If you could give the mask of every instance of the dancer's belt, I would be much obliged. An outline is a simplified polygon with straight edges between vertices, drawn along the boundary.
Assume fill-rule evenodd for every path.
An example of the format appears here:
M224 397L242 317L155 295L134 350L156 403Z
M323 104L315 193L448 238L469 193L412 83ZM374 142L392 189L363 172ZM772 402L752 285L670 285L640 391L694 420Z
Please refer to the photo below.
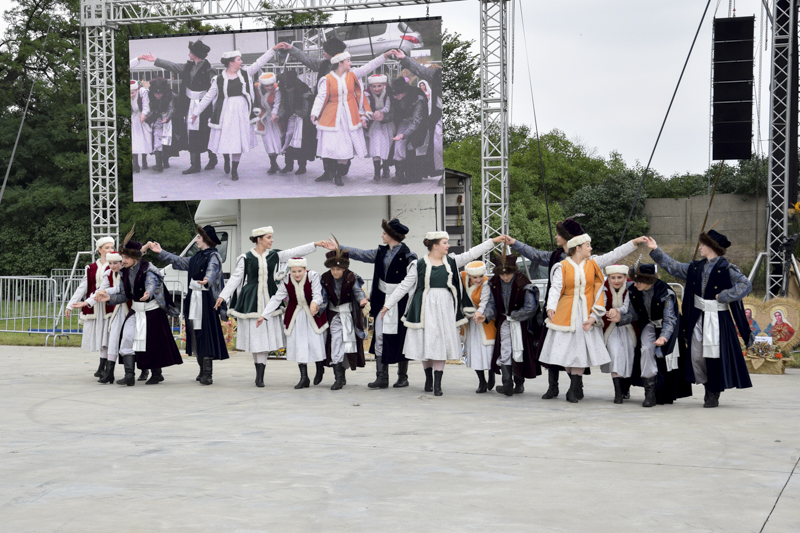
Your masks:
M343 346L345 353L355 353L357 350L357 339L355 331L355 327L352 315L352 309L350 302L335 306L329 303L328 310L337 313L341 321Z
M399 314L398 306L396 305L389 309L388 309L383 319L383 328L382 330L383 334L398 334ZM400 284L390 284L383 281L384 280L379 280L379 290L385 294L387 298L388 298Z
M673 352L669 354L664 354L662 346L662 353L660 357L664 358L668 372L674 370L678 370L679 355L679 351L677 341L673 346ZM659 329L663 329L663 319L656 320L650 320L649 324L651 324L654 328Z
M148 302L132 302L132 308L135 313L135 330L133 346L133 350L136 352L142 352L146 351L147 321L146 312L160 308L158 304L154 299Z
M193 124L191 121L191 117L195 115L199 115L198 110L200 105L200 101L203 99L207 92L208 91L192 91L187 88L186 91L186 95L190 101L189 108L187 114L187 129L193 131L199 131L200 120L196 120Z
M509 327L512 349L512 357L515 362L519 363L523 363L523 357L524 345L522 335L522 323L509 317L507 320Z
M694 298L694 307L703 311L703 357L716 359L720 358L720 336L719 317L718 312L729 310L729 304L713 300L705 300L695 295Z
M203 309L202 292L208 290L206 287L200 284L195 280L191 280L189 286L189 287L192 292L190 303L189 314L188 319L192 321L192 327L194 330L198 330L202 328L202 313Z

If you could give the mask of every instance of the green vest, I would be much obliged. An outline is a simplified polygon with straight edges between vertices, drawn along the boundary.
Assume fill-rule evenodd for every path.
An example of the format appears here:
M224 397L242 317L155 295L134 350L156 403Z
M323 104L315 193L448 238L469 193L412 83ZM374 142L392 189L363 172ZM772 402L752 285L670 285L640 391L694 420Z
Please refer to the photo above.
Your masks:
M464 325L467 321L462 312L462 303L463 291L460 278L455 260L449 256L445 256L442 269L428 266L424 257L419 259L417 265L417 283L416 290L409 302L408 309L402 320L406 327L414 329L424 329L424 304L425 296L429 288L448 288L452 294L454 303L456 321L454 327ZM427 272L430 267L431 275L429 280Z
M241 288L232 300L229 314L238 318L258 318L269 301L259 301L265 283L270 298L277 292L277 284L274 278L274 273L279 264L279 250L269 250L266 256L265 263L262 267L262 259L250 251L245 254L244 265L245 273Z

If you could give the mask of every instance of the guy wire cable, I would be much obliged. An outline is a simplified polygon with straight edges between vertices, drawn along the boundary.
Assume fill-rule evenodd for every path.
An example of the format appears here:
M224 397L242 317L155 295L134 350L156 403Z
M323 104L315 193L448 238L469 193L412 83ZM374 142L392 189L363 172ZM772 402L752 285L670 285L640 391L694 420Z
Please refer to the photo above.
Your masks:
M698 36L706 16L711 0L708 0L685 61L667 110L649 159L638 188L636 196L626 221L619 243L621 245L624 241L628 226L640 197L643 186L664 128L679 88Z
M552 248L555 248L549 209L549 204L546 185L541 148L541 143L536 112L530 67L530 60L528 53L527 37L524 22L524 15L522 7L522 2L520 2L520 16L526 53L529 84L534 116L534 120L538 151L540 168L540 173L542 180L542 185L544 194L547 217L547 224Z

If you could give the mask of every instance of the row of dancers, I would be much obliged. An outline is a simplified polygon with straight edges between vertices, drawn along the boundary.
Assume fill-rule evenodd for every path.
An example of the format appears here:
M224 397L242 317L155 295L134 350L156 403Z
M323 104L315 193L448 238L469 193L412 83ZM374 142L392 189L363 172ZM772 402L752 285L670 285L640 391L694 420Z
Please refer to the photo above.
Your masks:
M396 168L395 183L414 183L430 176L442 176L444 166L441 116L441 70L435 65L426 66L408 58L402 50L392 50L378 56L363 66L353 67L344 42L334 37L323 44L325 60L315 60L288 43L280 43L262 55L251 65L245 66L239 50L223 53L221 61L225 69L218 75L206 58L210 48L200 40L189 42L189 61L184 64L171 62L148 53L131 60L131 68L147 61L179 77L182 85L176 97L165 78L154 78L146 89L137 80L131 80L133 173L147 167L147 154L155 154L155 172L169 167L169 158L182 149L189 149L191 165L183 174L202 172L201 153L208 152L207 170L214 169L218 163L217 154L223 154L225 174L238 181L241 156L256 148L260 137L270 162L266 174L291 173L297 161L296 175L306 174L308 161L322 158L324 173L314 180L343 186L352 158L371 158L374 166L373 181L390 179L390 165ZM318 74L313 90L299 79L295 70L285 70L279 74L261 71L282 50ZM385 74L370 74L384 65L388 58L393 58L420 80L413 86L402 76L390 81ZM283 169L278 164L279 154L285 154ZM360 80L368 76L365 88Z
M142 258L149 250L176 269L189 271L190 286L184 304L187 355L195 356L201 369L196 379L203 385L213 384L213 362L229 358L219 319L227 315L237 318L237 349L253 353L256 386L263 387L268 353L285 348L287 360L297 362L300 376L296 389L310 387L309 365L315 366L314 384L321 383L326 367L334 369L333 391L346 386L346 370L365 367L364 346L368 328L362 309L369 300L374 326L369 352L376 355L376 379L367 386L372 389L389 389L389 365L397 364L396 388L409 387L408 360L420 361L424 370L424 390L441 397L445 361L462 359L462 337L467 364L478 375L478 394L493 389L509 397L525 392L525 381L548 371L548 388L542 399L559 397L559 374L565 370L571 382L565 399L573 404L583 399L583 377L592 366L611 373L616 404L629 397L631 384L645 388L644 408L690 396L692 382L705 387L704 407L717 407L722 390L751 387L736 330L749 346L753 340L741 301L752 289L749 280L723 257L731 242L713 229L700 235L699 260L684 264L671 259L650 237L638 237L603 255L592 255L591 238L575 219L556 224L558 249L543 252L505 235L486 241L461 254L449 254L449 235L442 231L428 232L423 243L428 253L419 257L403 242L409 229L396 219L381 222L383 244L369 251L338 244L334 237L285 250L275 249L273 227L255 228L250 238L254 248L239 256L229 280L224 283L214 227L198 227L198 253L188 259L165 251L157 242L138 243L128 235L117 254L109 237L97 242L100 259L87 267L85 278L67 309L81 308L84 325L84 348L101 351L99 382L112 384L117 356L122 358L126 375L116 383L134 386L135 366L152 372L148 385L163 382L162 368L182 363L166 317L178 314L156 268ZM517 267L519 255L550 271L544 308L540 310L538 289ZM363 280L348 267L352 260L375 264L371 294L365 295ZM659 266L686 283L681 308L673 290L658 275ZM655 264L620 265L639 245L646 245ZM327 249L324 274L308 269L305 257L319 247ZM479 259L501 243L503 252L493 256L493 277Z

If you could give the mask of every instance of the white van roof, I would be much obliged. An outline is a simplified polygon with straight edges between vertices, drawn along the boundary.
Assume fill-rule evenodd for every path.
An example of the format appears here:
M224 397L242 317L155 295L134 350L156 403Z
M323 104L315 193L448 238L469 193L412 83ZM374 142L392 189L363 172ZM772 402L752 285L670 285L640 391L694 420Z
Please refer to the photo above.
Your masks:
M196 224L201 225L236 225L238 212L238 200L202 200L194 216Z

